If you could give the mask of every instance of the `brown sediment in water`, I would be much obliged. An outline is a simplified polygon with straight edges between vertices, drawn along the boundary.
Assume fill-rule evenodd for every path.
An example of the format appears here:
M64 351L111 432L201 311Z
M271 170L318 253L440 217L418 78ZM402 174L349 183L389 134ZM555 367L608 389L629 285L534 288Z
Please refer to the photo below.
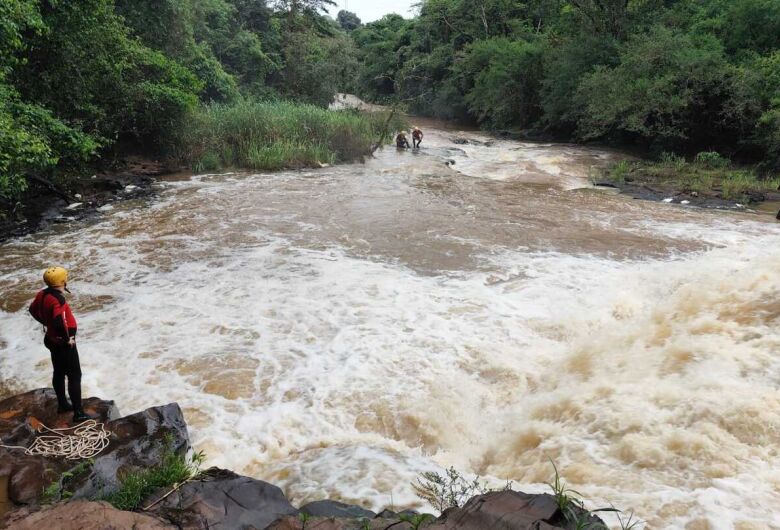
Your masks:
M282 173L209 175L164 184L159 199L142 205L118 204L99 221L58 228L2 246L0 289L5 295L0 336L14 336L30 322L23 309L38 285L42 260L68 261L75 271L73 307L84 320L84 371L103 386L118 379L119 399L136 408L164 399L181 401L199 448L237 470L280 480L295 500L386 495L432 463L527 482L549 482L553 457L567 480L649 514L667 489L717 488L717 479L754 480L753 462L770 461L780 420L772 390L778 314L773 223L752 216L681 208L606 194L590 188L587 169L620 155L576 146L497 140L473 131L444 130L423 122L426 138L419 152L380 151L368 163ZM49 362L41 345L18 341L0 361L2 368L45 384ZM697 517L707 500L690 495ZM339 488L356 483L353 493Z

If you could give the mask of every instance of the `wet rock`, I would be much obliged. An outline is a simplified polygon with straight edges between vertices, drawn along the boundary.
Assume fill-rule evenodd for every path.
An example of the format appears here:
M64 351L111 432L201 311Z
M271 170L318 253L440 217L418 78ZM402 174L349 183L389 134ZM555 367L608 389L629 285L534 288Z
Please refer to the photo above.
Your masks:
M90 498L114 489L119 485L118 475L125 471L153 466L160 463L167 444L176 452L183 453L189 449L189 439L183 415L177 403L155 408L119 419L119 412L113 401L91 398L83 401L86 412L97 417L111 434L109 446L95 458L92 468L69 481L67 488L75 498ZM51 428L71 427L72 414L57 414L56 396L52 389L39 389L12 397L0 402L0 437L5 445L29 447L37 436L34 425L41 423ZM8 498L16 505L39 502L45 489L60 478L64 472L72 470L79 465L79 461L26 455L22 449L0 449L0 475L9 476Z
M33 425L39 423L51 428L70 427L71 413L57 414L57 406L56 395L52 389L39 389L8 398L0 402L0 437L3 445L30 447L37 435ZM75 462L36 456L27 456L22 449L10 449L0 448L0 476L9 476L8 494L9 500L15 504L27 504L35 502L41 497L43 490L64 472L74 466ZM90 398L84 401L84 407L87 412L98 417L102 423L119 416L119 412L113 401L107 401L96 398Z
M431 530L481 530L485 529L502 530L540 530L569 529L570 525L558 507L554 497L548 494L534 495L511 491L500 491L472 497L462 508L447 509L433 525L426 527ZM585 520L594 525L603 522L594 515ZM583 516L587 514L578 511L577 515Z
M412 526L408 522L404 522L397 519L375 519L371 520L361 519L345 519L318 517L314 517L307 520L305 524L305 530L366 530L411 530ZM264 530L304 530L304 523L298 516L286 516L276 521Z
M151 467L161 463L165 451L172 450L178 454L184 454L190 449L190 443L186 423L179 405L174 403L163 406L150 408L144 411L106 423L106 429L112 433L109 446L95 460L92 472L82 486L74 490L74 498L90 498L115 489L119 486L119 476L129 471Z
M298 511L292 506L278 487L265 482L238 475L233 472L214 468L204 473L205 479L188 483L149 509L152 513L183 528L194 529L224 528L228 529L264 529L274 521L287 515L297 516ZM152 498L144 501L141 506L150 506L156 499Z
M412 510L404 510L400 512L395 512L388 509L385 509L378 514L377 514L376 518L391 519L397 519L403 516L413 517L414 516L419 515L419 512Z
M343 518L365 518L372 519L378 515L374 512L355 505L350 505L335 501L323 500L309 503L301 507L300 511L311 516Z
M595 183L595 186L600 187L615 188L619 188L617 185L611 182L605 181L600 181Z
M0 520L0 528L5 528L17 530L39 530L43 529L58 530L98 530L131 529L160 530L174 530L176 527L149 515L117 510L107 503L101 502L73 501L68 503L59 504L34 513L28 508L20 509L10 513L4 519Z
M468 139L460 137L452 139L453 143L460 145L466 145L470 143Z
M779 210L777 216L776 214L776 219L779 220L780 220L780 212Z

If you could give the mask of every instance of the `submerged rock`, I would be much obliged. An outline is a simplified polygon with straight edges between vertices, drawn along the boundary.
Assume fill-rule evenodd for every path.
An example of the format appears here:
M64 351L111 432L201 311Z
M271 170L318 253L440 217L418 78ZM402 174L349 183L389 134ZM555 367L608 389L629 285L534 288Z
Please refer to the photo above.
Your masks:
M278 519L287 515L297 516L298 511L287 500L280 488L266 482L239 475L229 471L214 468L205 472L202 479L188 483L148 510L182 528L195 529L223 528L228 529L264 529ZM155 497L142 502L142 506L148 506L155 502Z

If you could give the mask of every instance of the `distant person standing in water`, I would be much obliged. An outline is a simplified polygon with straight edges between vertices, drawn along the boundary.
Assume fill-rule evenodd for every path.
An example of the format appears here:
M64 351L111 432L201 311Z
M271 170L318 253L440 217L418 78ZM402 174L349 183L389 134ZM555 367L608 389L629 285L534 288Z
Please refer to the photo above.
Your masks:
M413 145L415 149L419 148L424 136L424 135L420 128L416 126L412 129Z
M409 141L408 143L407 135L406 131L400 131L396 137L396 148L402 148L406 149L410 148Z
M76 342L77 322L64 296L65 292L71 293L67 287L68 271L61 267L51 267L44 272L43 278L48 288L39 291L28 310L32 316L45 327L44 344L50 352L53 369L53 378L52 382L58 401L58 413L73 412L73 423L82 422L93 418L83 412L81 397L81 371ZM71 402L67 400L65 390L65 378L68 382L68 392Z

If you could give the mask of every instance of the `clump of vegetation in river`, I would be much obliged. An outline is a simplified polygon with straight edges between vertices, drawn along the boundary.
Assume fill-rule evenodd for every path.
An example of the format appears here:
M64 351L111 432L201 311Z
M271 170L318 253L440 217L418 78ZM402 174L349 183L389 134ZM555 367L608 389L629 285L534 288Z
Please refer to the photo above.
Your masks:
M693 159L689 160L680 155L664 152L657 161L618 161L606 170L603 178L619 186L627 185L646 185L665 192L687 194L704 198L711 197L745 203L762 201L766 194L774 194L780 197L780 176L772 177L763 175L752 167L741 167L734 164L727 158L714 151L699 152Z
M230 167L238 167L268 170L305 167L355 160L370 153L372 145L378 141L389 117L382 113L364 115L354 111L331 111L311 105L282 102L257 102L243 100L232 104L214 104L196 109L188 119L188 126L175 135L173 153L177 159L192 166L197 171L207 171ZM391 122L388 127L399 125Z

